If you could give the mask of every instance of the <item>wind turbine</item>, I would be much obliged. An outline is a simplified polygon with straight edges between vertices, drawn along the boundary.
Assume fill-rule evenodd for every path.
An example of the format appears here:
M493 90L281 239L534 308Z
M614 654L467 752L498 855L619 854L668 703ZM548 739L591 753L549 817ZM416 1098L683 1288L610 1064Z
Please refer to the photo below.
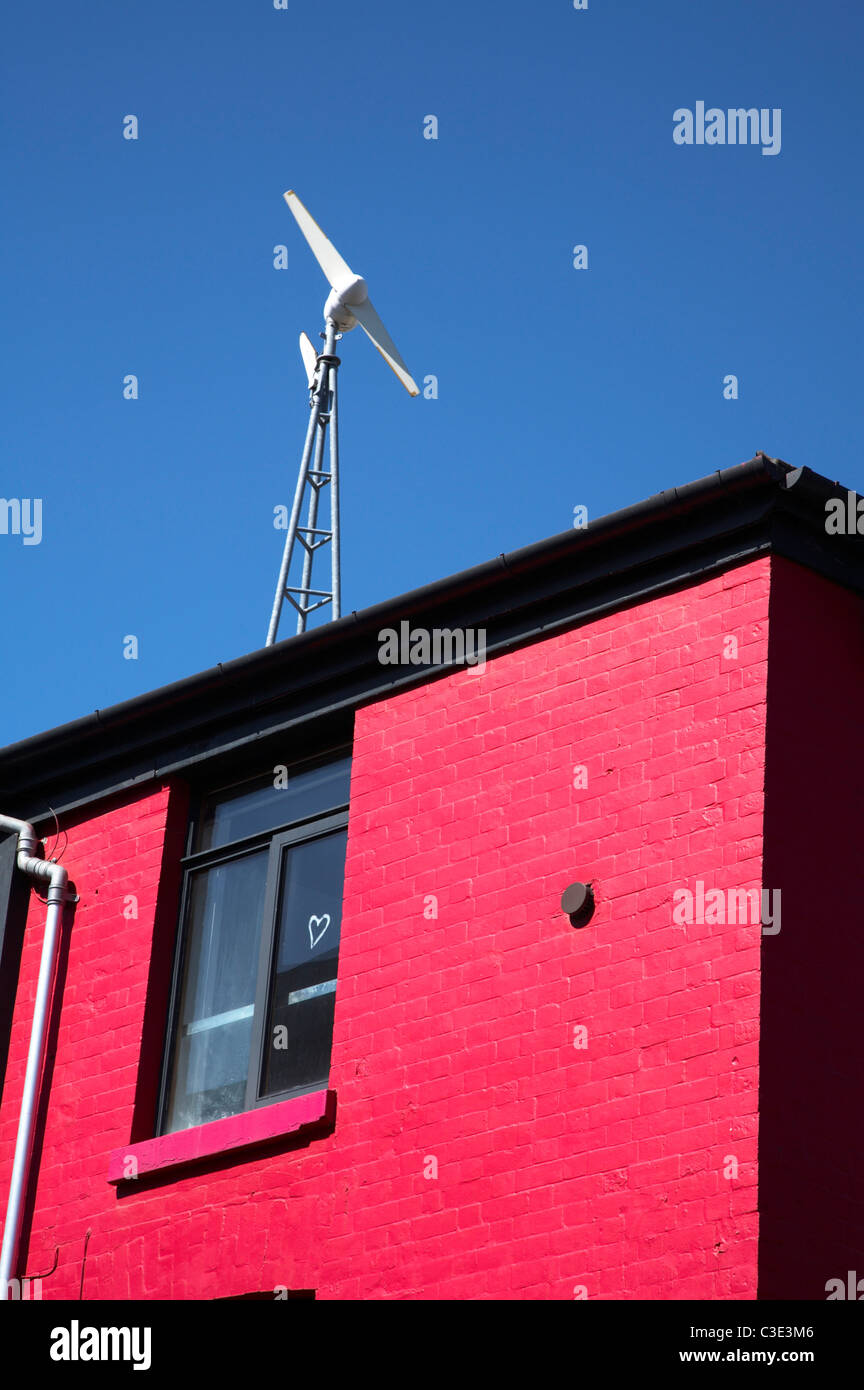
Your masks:
M334 353L336 340L359 324L412 397L420 392L370 300L365 280L354 273L320 228L294 191L288 191L283 196L331 287L324 308L324 350L319 354L305 333L300 335L300 349L307 375L310 394L310 417L265 646L275 642L285 598L297 609L297 633L305 631L308 614L331 602L334 619L341 617L339 532L337 370L341 360ZM314 553L329 542L331 546L331 586L329 590L311 588ZM330 484L330 529L318 525L318 510L321 490ZM295 542L305 551L299 585L288 583ZM307 487L309 492L306 524L301 524L300 516ZM329 470L324 469L324 447L329 429Z

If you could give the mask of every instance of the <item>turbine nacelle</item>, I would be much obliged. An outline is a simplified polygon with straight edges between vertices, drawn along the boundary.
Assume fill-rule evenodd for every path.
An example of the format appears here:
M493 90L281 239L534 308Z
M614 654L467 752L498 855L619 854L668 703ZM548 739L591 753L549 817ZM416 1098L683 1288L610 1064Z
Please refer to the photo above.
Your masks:
M349 331L357 325L358 319L351 310L368 301L368 289L363 277L355 275L333 286L325 304L324 313L325 319L332 319L341 332Z

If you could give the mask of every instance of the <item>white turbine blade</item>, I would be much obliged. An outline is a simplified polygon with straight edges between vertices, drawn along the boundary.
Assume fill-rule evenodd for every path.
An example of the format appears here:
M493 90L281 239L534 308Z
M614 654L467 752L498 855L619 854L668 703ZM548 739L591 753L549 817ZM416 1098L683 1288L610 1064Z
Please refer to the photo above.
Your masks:
M284 193L285 200L293 214L298 225L331 286L335 289L353 278L353 272L329 240L293 190Z
M412 397L419 395L419 390L406 365L373 306L371 300L367 298L362 304L350 306L351 312Z
M299 340L300 350L307 376L310 389L313 385L315 375L317 360L317 352L309 338L304 331L300 333Z

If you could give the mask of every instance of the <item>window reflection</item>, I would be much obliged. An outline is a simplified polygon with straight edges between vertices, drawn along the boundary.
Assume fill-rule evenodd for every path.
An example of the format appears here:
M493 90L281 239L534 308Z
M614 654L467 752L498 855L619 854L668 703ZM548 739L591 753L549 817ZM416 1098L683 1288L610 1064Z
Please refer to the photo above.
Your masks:
M283 856L276 956L264 1053L263 1094L268 1094L328 1083L333 1022L347 832L342 831L284 849Z
M229 789L207 799L202 810L195 849L199 851L218 847L319 813L349 802L350 756L283 776L284 785L274 785L275 774L271 773L240 788Z
M243 1110L248 1071L268 852L264 850L196 873L191 884L188 940L180 1007L175 1068L169 1105L168 1128L173 1131L219 1119Z

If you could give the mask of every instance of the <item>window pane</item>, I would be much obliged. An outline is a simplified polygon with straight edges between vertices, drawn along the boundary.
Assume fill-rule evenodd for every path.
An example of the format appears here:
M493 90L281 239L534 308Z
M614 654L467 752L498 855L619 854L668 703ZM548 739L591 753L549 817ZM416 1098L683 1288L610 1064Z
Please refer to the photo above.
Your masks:
M274 773L209 797L203 806L195 846L196 851L218 847L348 803L351 757L346 757L311 767L283 778L285 786L274 786Z
M193 874L187 924L187 946L173 1067L173 1075L166 1131L171 1132L239 1113L245 1106L268 853L266 849Z
M344 830L285 849L283 859L276 955L264 1049L262 1094L268 1095L288 1090L326 1086L329 1075L347 834Z

